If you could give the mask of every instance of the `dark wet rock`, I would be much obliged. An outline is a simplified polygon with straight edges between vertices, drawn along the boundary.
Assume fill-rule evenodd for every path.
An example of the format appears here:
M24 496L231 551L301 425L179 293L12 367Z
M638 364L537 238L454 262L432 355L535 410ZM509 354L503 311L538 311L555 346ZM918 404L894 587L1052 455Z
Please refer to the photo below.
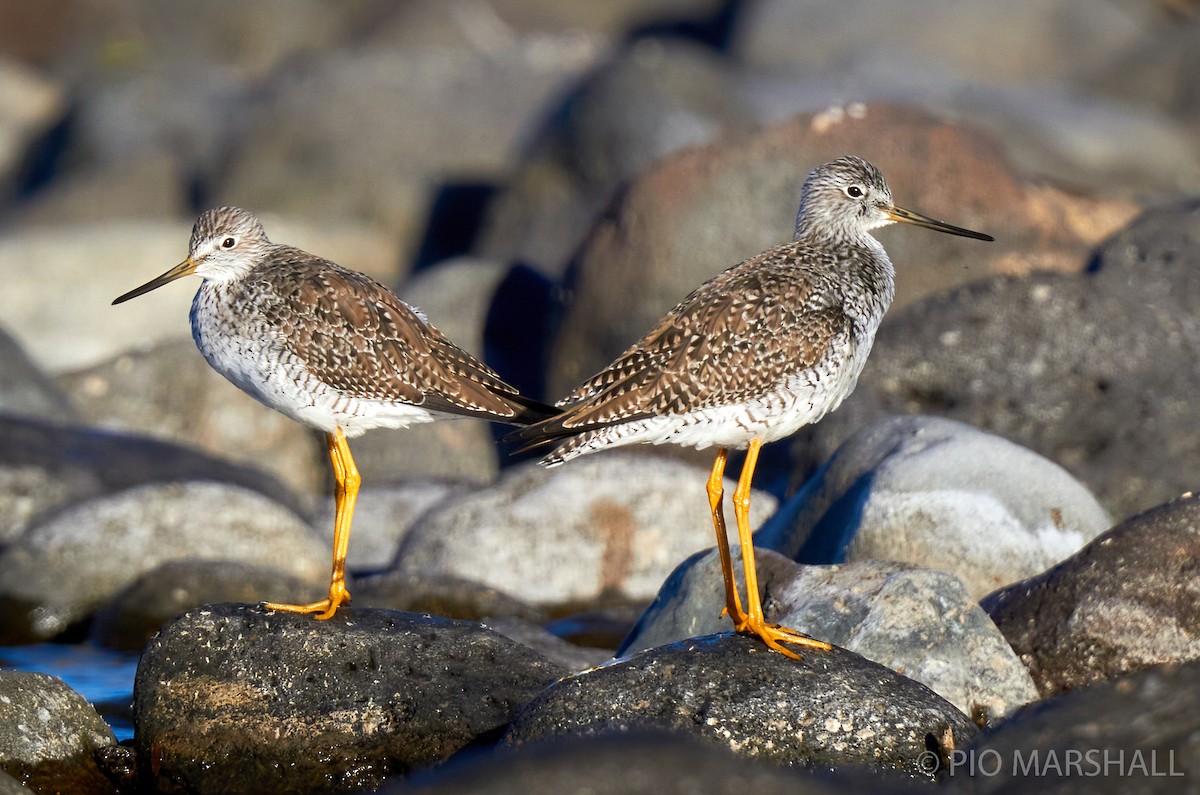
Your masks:
M32 362L18 342L6 332L0 329L0 414L27 416L51 422L70 422L78 419L78 413L65 393L37 365Z
M391 611L344 608L328 621L234 605L191 611L164 629L143 654L135 684L135 736L144 775L157 789L245 793L354 791L376 787L383 777L438 763L471 743L484 741L505 726L521 707L563 671L540 655L479 625Z
M453 480L415 477L396 482L362 486L355 509L352 537L347 559L349 569L357 571L379 570L388 567L394 559L401 540L425 511L440 502L462 494L471 488L469 484ZM331 494L317 510L313 523L332 540L334 523L335 501ZM359 443L355 443L355 462L367 457L358 455ZM411 438L396 439L398 444L410 444ZM370 434L362 438L365 443L376 434Z
M497 589L474 581L443 574L436 575L420 572L398 572L394 571L360 579L353 592L355 606L370 607L434 614L445 618L475 620L497 616L518 618L540 623L546 619L546 612L541 608L515 598Z
M679 731L715 741L746 757L820 769L864 768L927 777L928 751L944 756L969 741L977 729L963 714L924 686L845 650L804 653L798 662L770 651L758 640L729 634L699 638L654 649L559 681L538 696L514 720L503 740L508 746L571 733L589 736L617 731L649 729Z
M704 143L726 132L752 123L725 63L717 54L681 39L641 39L622 49L607 63L594 70L558 106L532 144L514 180L492 203L477 250L485 255L524 262L551 276L560 275L575 248L620 185L657 159L686 146Z
M297 576L274 566L253 565L231 560L184 559L166 562L144 573L117 594L95 615L89 633L90 640L103 647L123 651L138 652L164 624L189 609L210 604L230 602L256 604L265 601L289 603L308 603L320 594L321 581ZM358 589L352 581L349 587L358 605Z
M1200 770L1200 663L1157 666L1130 676L1088 686L1021 711L993 731L981 734L944 768L942 775L953 784L948 791L974 794L1075 793L1158 795L1191 792Z
M556 636L537 624L518 618L486 618L482 623L489 628L515 641L533 649L567 671L582 671L610 660L614 656L611 649L587 647L576 645Z
M6 487L0 494L0 505L12 509L0 511L0 538L10 538L22 532L33 519L70 503L148 483L159 483L192 479L226 483L252 489L301 514L306 508L295 493L261 470L230 463L181 446L138 436L77 427L64 427L31 419L0 416L0 484Z
M891 793L909 790L902 783L863 778L861 787L848 787L845 781L833 776L817 776L804 771L748 761L716 743L681 734L647 731L633 731L594 737L565 737L454 762L438 770L418 774L395 786L380 791L389 795L466 795L473 793L492 795L556 795L585 792L594 795L659 795L663 793L687 793L691 795L740 795L773 792L815 795L855 792Z
M977 720L991 720L1038 698L1029 673L1004 638L959 580L950 574L887 561L862 561L836 566L800 566L770 551L758 549L756 559L767 619L852 651L921 683ZM685 561L672 575L620 649L622 655L729 628L729 619L721 617L725 595L717 555L712 552ZM740 554L735 550L735 570L741 583Z
M116 792L92 759L96 752L116 744L113 732L84 698L57 678L39 673L8 670L0 670L0 769L26 785L31 791L96 794Z
M857 431L798 493L788 500L756 536L756 543L803 563L821 564L865 560L895 560L952 573L962 580L976 600L1003 585L1029 577L1067 557L1113 524L1108 515L1086 488L1055 463L1001 438L942 417L885 417Z
M1028 667L1043 697L1106 679L1122 676L1159 663L1192 661L1200 658L1200 498L1189 496L1123 521L1051 570L988 595L981 603Z
M1200 332L1192 320L1200 295L1200 201L1149 211L1100 248L1088 273L1080 275L1035 274L1021 279L999 278L982 281L891 314L882 326L856 390L831 416L796 437L793 454L811 470L861 427L881 417L901 413L937 414L956 419L1024 446L1058 463L1086 484L1114 517L1120 518L1161 503L1195 487L1200 464L1200 447L1194 443L1194 408L1188 397L1195 392Z
M916 109L878 104L800 116L749 135L735 136L671 155L640 175L591 231L571 268L569 303L552 350L547 391L556 398L604 366L650 328L657 319L703 281L746 258L791 239L802 183L811 168L845 154L862 155L883 169L898 203L962 226L996 234L1001 239L990 245L913 228L882 229L880 236L898 270L898 305L992 273L1027 273L1035 269L1081 270L1092 246L1126 222L1136 210L1130 204L1082 199L1029 181L1007 165L1000 143L974 127L940 120Z
M331 550L315 531L292 512L256 492L225 484L192 481L170 484L150 484L80 502L31 527L0 552L0 569L6 573L0 585L0 640L9 644L54 638L94 612L141 574L169 560L185 558L229 559L275 567L312 583L316 596L328 581Z
M511 467L492 485L443 504L425 514L404 539L396 561L397 570L432 575L448 574L481 582L533 604L560 606L606 598L629 602L651 597L678 560L711 543L712 525L704 489L708 471L662 457L615 453L587 457L566 467L547 470L530 463ZM755 492L750 520L757 525L775 508L771 495ZM735 484L727 479L726 490L732 493Z

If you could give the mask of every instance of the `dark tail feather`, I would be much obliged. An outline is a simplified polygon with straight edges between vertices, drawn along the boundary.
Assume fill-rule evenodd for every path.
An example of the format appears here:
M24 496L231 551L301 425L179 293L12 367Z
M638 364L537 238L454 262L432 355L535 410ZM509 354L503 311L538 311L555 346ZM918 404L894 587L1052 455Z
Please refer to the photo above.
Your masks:
M561 413L561 409L518 395L506 395L505 399L519 409L513 418L508 422L525 426L530 426L550 419ZM509 434L505 439L513 434Z

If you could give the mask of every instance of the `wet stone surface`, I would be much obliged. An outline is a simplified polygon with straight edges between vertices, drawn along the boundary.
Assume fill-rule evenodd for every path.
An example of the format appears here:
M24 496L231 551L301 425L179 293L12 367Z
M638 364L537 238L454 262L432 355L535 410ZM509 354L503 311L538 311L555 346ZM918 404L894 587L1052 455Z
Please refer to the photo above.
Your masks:
M797 662L767 649L759 640L729 634L703 637L659 647L559 681L526 706L503 737L508 746L561 735L593 736L631 729L670 730L721 743L742 756L782 764L816 768L865 768L915 777L928 777L928 751L946 755L972 738L977 730L968 718L928 688L853 653L836 648L827 652L806 650Z
M527 701L564 672L541 655L479 625L408 613L345 607L330 621L236 605L220 605L189 612L164 629L144 652L135 682L135 737L143 779L161 790L238 793L355 791L378 786L382 778L440 762L461 749L498 733Z

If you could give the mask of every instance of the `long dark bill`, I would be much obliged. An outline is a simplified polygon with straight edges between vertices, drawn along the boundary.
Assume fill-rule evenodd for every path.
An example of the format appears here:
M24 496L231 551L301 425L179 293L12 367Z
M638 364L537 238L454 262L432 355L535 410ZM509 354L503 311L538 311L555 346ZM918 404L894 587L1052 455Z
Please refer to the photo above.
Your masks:
M195 272L197 264L189 257L172 269L141 286L134 289L120 296L113 301L111 305L116 305L149 292L167 283L191 274Z
M888 212L889 217L894 221L911 224L941 232L986 241L995 241L992 236L948 224L900 207L893 206Z

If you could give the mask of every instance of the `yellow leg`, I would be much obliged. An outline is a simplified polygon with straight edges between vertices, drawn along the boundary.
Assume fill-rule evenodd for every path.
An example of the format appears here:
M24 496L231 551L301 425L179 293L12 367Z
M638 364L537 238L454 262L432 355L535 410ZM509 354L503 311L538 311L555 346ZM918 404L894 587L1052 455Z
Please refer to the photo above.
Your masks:
M336 483L336 496L334 547L331 580L328 599L304 605L273 603L263 603L266 609L308 614L317 613L316 619L325 620L331 618L342 603L350 601L350 595L345 585L345 565L354 510L361 479L348 446L344 432L339 427L335 432L326 434L328 447Z
M797 644L820 650L831 650L831 645L813 639L792 629L766 623L760 598L749 515L751 482L762 442L759 438L751 442L733 499L747 591L747 611L744 621L734 621L737 632L751 632L757 635L772 649L794 659L800 659L796 653L783 647L781 643Z
M717 544L725 587L726 597L726 607L722 615L728 614L737 624L745 620L745 614L742 609L733 572L731 556L723 513L723 478L727 454L727 449L721 448L717 454L707 486L707 490L712 518L717 539Z

